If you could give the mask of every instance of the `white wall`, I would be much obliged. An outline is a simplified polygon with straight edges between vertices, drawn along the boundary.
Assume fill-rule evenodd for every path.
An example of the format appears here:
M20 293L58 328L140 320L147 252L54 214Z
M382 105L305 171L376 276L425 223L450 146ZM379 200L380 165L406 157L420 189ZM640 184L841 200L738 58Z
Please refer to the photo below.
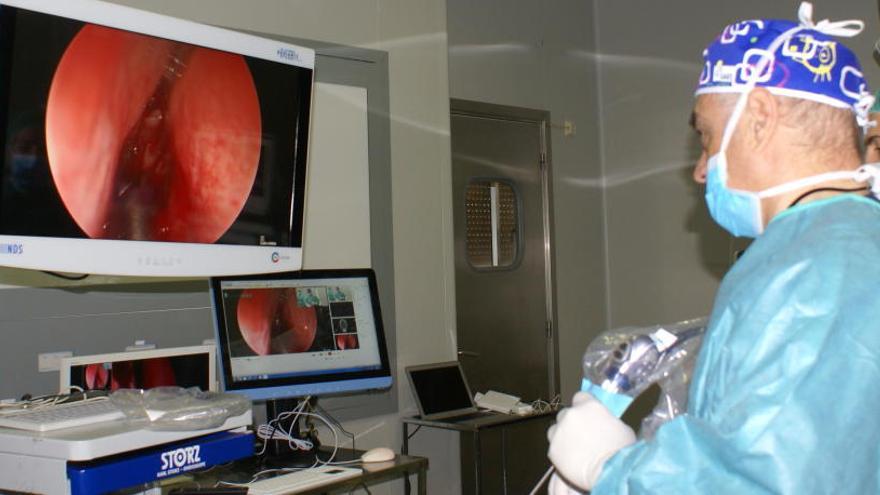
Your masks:
M551 2L512 2L508 0L447 0L449 43L450 93L452 97L549 111L555 127L551 130L552 172L560 374L562 396L566 401L580 384L582 352L592 337L606 326L605 268L599 135L596 116L599 111L593 25L593 1L563 0ZM567 138L556 126L567 119L576 125L576 134Z

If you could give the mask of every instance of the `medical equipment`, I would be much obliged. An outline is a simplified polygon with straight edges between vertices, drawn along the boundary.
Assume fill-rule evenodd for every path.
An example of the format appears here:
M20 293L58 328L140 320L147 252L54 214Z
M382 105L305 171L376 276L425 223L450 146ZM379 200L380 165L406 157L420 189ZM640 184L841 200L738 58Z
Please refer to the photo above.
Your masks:
M691 373L708 319L703 317L665 325L658 325L647 327L628 327L610 330L601 334L589 344L583 358L583 377L581 390L589 393L610 410L614 416L621 417L633 400L655 383L661 388L660 400L651 413L642 420L639 436L643 438L651 438L659 426L684 411L687 405L687 396ZM555 469L551 466L529 495L534 495Z
M97 398L22 410L0 416L0 427L13 428L38 432L50 431L106 422L125 418L125 413L108 398Z
M653 413L643 420L642 436L650 436L658 425L681 412L686 405L688 380L695 356L706 325L706 318L698 318L665 325L658 325L647 327L630 327L608 331L598 336L588 347L583 358L583 373L582 390L590 393L606 406L615 416L620 417L636 397L656 382L661 388L661 399Z

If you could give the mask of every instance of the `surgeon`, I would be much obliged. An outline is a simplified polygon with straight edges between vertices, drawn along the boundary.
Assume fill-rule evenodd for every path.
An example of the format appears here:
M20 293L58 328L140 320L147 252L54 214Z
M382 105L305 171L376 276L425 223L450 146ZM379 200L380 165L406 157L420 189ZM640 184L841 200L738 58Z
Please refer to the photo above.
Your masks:
M695 180L706 185L706 203L714 220L735 236L752 237L755 241L724 277L718 292L691 384L687 412L660 427L652 441L636 441L632 431L591 395L579 392L551 430L549 456L558 471L551 482L550 493L635 494L773 494L880 493L880 232L879 169L861 165L859 126L865 125L872 100L856 56L836 38L855 35L863 26L860 21L813 23L811 5L803 4L799 22L776 20L746 21L729 26L704 50L704 69L696 91L693 125L701 140L702 154L694 172Z

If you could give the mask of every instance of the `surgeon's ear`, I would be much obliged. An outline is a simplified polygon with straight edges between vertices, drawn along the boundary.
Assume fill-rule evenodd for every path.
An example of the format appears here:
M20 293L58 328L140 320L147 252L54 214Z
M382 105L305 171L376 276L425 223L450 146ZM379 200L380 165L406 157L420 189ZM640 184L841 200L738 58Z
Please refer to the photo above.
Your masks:
M759 87L753 89L750 93L745 112L748 116L747 121L747 137L753 150L763 149L771 141L779 123L780 109L778 100L764 88Z

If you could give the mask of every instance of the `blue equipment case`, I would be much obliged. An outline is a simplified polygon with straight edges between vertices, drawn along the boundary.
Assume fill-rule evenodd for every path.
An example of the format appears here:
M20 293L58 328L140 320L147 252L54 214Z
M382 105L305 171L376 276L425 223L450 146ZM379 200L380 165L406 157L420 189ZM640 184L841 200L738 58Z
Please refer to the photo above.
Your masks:
M85 462L68 462L67 472L70 483L70 495L93 495L105 493L183 474L239 459L252 456L254 451L254 433L225 431L173 443Z

